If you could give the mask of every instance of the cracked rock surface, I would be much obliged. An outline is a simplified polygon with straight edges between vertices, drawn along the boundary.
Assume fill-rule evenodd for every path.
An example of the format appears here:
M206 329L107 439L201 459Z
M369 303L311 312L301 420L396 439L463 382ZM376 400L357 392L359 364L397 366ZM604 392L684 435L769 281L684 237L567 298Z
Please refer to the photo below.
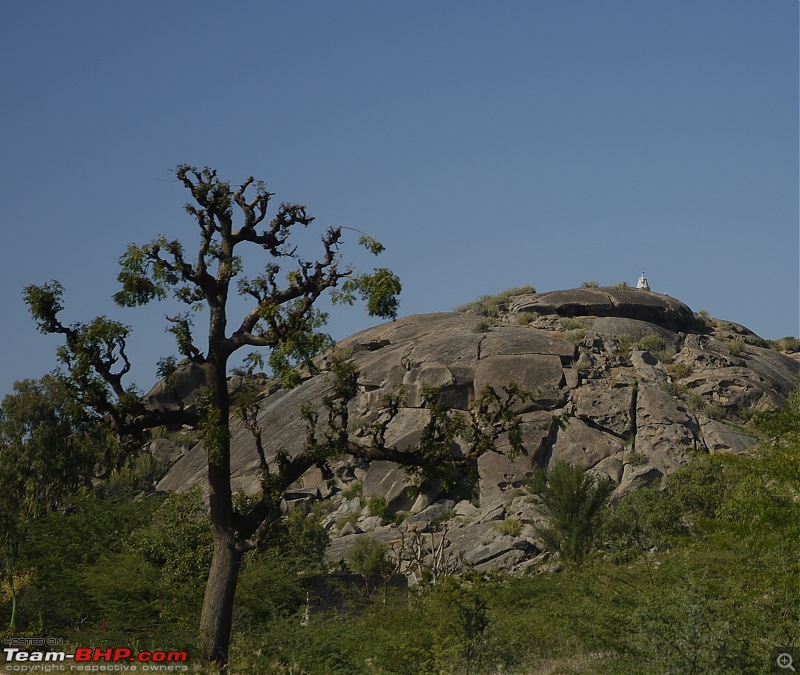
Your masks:
M365 330L342 341L360 370L359 395L351 405L351 418L373 419L382 396L400 387L405 391L405 405L387 429L387 442L399 449L413 451L429 414L422 406L424 389L434 387L451 408L466 410L483 387L515 383L538 391L536 401L518 407L527 454L508 458L502 446L480 458L476 466L477 483L453 490L419 485L398 465L386 461L363 464L344 459L333 467L333 479L324 480L319 469L310 470L287 496L287 506L327 499L331 507L323 523L332 535L329 559L342 558L359 537L371 536L389 544L414 540L433 550L438 546L452 558L482 569L523 569L546 556L535 530L546 522L546 513L523 491L526 476L533 468L564 460L608 477L615 485L615 500L680 468L696 453L741 453L757 441L745 425L747 410L774 410L788 396L800 372L797 356L768 349L765 342L743 326L696 315L680 301L651 291L589 288L516 296L491 326L483 317L467 313L439 313L411 316ZM298 410L306 402L320 401L330 388L324 371L292 390L264 389L259 418L268 460L274 464L277 451L298 452L306 438ZM232 427L233 490L259 491L258 458L252 438L243 427ZM157 487L162 491L186 490L206 476L205 450L199 444L181 455ZM391 518L369 513L369 498L384 498Z

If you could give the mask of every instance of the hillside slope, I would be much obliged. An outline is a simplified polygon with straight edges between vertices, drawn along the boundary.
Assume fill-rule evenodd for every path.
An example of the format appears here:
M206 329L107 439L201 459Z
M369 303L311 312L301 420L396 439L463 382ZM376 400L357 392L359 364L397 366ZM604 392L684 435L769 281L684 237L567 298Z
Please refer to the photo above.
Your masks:
M562 460L611 478L616 499L675 471L697 453L741 453L757 439L744 425L750 411L776 409L791 391L800 369L797 359L767 347L766 342L741 325L702 317L674 298L647 291L595 287L516 296L500 305L493 318L462 312L416 315L368 329L341 342L360 369L359 396L351 407L351 419L374 420L383 396L402 387L406 402L387 429L387 443L402 450L416 446L430 414L423 406L423 391L430 386L439 390L441 399L454 409L466 410L485 386L499 388L512 382L537 392L535 400L518 408L527 454L509 460L502 447L479 458L477 484L453 490L434 485L417 486L398 465L386 461L367 464L343 461L333 467L335 479L327 482L316 468L286 495L287 505L329 499L332 507L324 523L334 538L328 557L338 559L360 538L367 535L391 543L408 531L427 532L429 523L447 520L446 547L451 555L480 569L525 567L543 551L535 529L547 515L517 491L534 466L544 467ZM264 382L259 418L270 462L279 450L298 452L306 436L299 410L303 403L321 400L330 387L323 360L321 372L290 391ZM254 493L259 486L257 453L249 432L239 423L233 427L233 486ZM182 454L158 485L160 491L183 491L205 477L205 451L199 444ZM380 517L362 506L371 498L386 501ZM521 522L522 528L497 528L503 518ZM383 523L400 513L403 522Z

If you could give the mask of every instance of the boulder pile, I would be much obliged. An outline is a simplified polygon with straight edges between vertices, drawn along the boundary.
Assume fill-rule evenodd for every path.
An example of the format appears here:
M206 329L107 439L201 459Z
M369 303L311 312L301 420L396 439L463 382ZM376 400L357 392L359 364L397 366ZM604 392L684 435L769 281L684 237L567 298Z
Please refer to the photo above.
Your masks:
M432 559L439 555L439 565L467 564L479 569L525 569L548 555L535 531L548 520L545 508L531 499L523 487L532 469L563 460L609 478L615 486L613 500L675 471L697 453L742 453L757 440L745 426L747 411L776 409L793 389L800 367L796 356L770 349L762 339L740 325L699 315L674 298L645 290L584 288L511 297L494 318L459 312L415 315L365 330L339 343L350 352L359 370L359 395L351 405L351 418L369 418L386 394L403 388L404 404L387 429L387 443L400 449L415 447L430 413L423 406L423 392L434 387L448 406L465 411L486 386L500 387L512 383L537 392L535 400L517 407L526 453L510 459L502 452L485 453L478 461L478 482L466 493L415 481L399 465L381 460L367 464L345 458L333 466L333 480L314 468L286 496L286 506L326 501L324 522L332 537L329 559L341 559L358 538L368 536ZM268 455L273 459L277 451L298 452L306 435L299 411L304 402L321 400L331 383L324 369L293 390L265 386L259 418ZM233 487L257 493L259 461L251 435L240 425L233 426ZM162 491L185 490L205 478L205 451L199 444L181 455L157 487Z

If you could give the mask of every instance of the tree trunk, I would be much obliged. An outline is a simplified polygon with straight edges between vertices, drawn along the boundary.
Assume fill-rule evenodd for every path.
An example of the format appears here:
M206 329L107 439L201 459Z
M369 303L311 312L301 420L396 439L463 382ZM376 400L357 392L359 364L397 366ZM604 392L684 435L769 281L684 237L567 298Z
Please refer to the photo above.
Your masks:
M235 592L243 554L235 548L233 536L227 536L223 533L215 530L213 555L205 595L200 625L200 652L203 663L215 663L221 672L226 672L230 642Z
M14 580L13 566L7 576L7 581L9 588L12 604L11 619L10 617L9 629L13 632L17 632L19 629L17 606L17 593Z
M235 593L243 554L236 546L237 539L234 521L230 474L229 400L225 375L225 359L214 353L205 365L207 385L213 396L215 408L209 412L210 433L205 441L208 455L208 476L210 513L213 531L213 553L201 617L199 643L201 660L206 664L214 663L220 672L226 672L230 642ZM210 339L210 354L215 342ZM221 322L224 329L224 317Z
M17 608L17 598L16 593L12 591L12 610L10 622L9 627L12 632L16 632L19 630Z

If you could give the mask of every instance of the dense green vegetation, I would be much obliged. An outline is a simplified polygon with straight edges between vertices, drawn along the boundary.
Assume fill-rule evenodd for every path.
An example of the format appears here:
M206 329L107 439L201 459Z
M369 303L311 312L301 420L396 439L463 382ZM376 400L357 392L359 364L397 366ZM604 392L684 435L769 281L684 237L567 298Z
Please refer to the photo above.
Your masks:
M411 590L367 595L359 585L341 590L330 609L307 609L305 594L319 574L326 538L314 513L294 512L259 549L247 554L238 591L230 665L233 673L701 673L771 673L776 654L796 648L800 632L800 395L794 394L780 413L756 415L752 421L769 439L748 456L701 456L666 480L661 489L645 489L626 497L614 509L600 504L601 485L566 472L533 479L530 487L558 509L559 494L583 495L583 506L565 503L566 533L575 532L574 520L593 522L595 535L581 539L578 555L552 556L541 573L519 576L471 572ZM211 543L200 491L165 498L153 495L133 500L120 489L104 498L86 490L58 508L31 520L17 562L22 634L64 637L78 644L195 650L196 630ZM352 558L353 571L380 570L380 551L366 546ZM11 615L8 588L0 600L5 617Z

